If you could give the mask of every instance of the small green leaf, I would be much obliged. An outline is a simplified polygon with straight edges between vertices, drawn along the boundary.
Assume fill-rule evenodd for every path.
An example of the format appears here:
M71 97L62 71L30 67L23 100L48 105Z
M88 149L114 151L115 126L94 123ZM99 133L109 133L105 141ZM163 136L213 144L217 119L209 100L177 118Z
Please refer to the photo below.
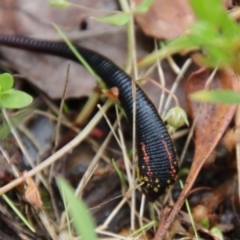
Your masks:
M218 227L214 227L210 230L212 234L222 240L224 239L224 237L222 232Z
M64 0L49 0L49 2L48 2L50 6L56 7L57 8L64 9L70 6L71 5L68 1Z
M216 28L220 29L224 37L235 37L240 34L239 33L239 27L235 21L229 17L224 8L222 2L222 0L211 0L211 5L210 7L209 0L200 0L202 1L196 0L190 0L190 3L197 17L201 20L203 20L214 26Z
M106 23L118 26L122 26L126 24L130 19L131 16L130 13L129 13L121 12L123 13L119 13L105 17L94 17L94 19L100 22Z
M10 90L3 92L0 95L0 105L1 107L13 109L16 108L16 109L25 107L31 104L33 100L33 98L28 94L22 91L16 90L14 89L10 89Z
M205 91L207 90L198 91L192 94L190 94L190 98L193 100L197 101L214 103L231 104L239 104L240 102L240 93L229 90L224 90L218 89L220 90L213 90Z
M186 177L189 173L189 169L185 167L186 168L181 168L178 175L178 178L181 179L182 177Z
M224 13L221 0L211 0L211 4L210 6L209 0L200 0L202 1L196 0L190 0L190 3L197 17L201 20L205 20L212 24L217 25L218 25L221 23L221 19Z
M12 88L14 83L14 81L12 75L8 73L4 73L0 75L0 80L1 92L7 91L8 90Z
M161 50L163 51L165 50L166 52L173 53L179 52L188 48L196 47L197 45L195 41L192 37L188 35L184 35L174 40L170 41L168 45L164 46Z
M201 223L201 224L204 228L209 229L210 225L209 219L207 217L203 219Z
M167 122L170 126L176 128L174 129L179 128L186 124L186 125L190 125L189 124L186 113L185 112L182 108L178 107L173 107L175 108L171 108L167 113L164 118L164 121L168 121Z
M142 0L142 2L134 9L134 13L142 13L147 12L150 8L153 2L153 0Z
M212 42L216 40L218 36L217 33L216 28L212 25L205 21L199 21L193 25L190 30L190 37L194 42L195 44L202 45L208 45L206 44L212 45Z
M57 180L57 184L63 198L65 198L67 205L67 209L69 212L72 219L72 221L76 231L81 238L81 239L86 240L90 240L97 239L97 237L95 231L95 227L93 219L88 210L87 207L83 201L75 195L73 190L71 186L61 177L59 177L55 180Z

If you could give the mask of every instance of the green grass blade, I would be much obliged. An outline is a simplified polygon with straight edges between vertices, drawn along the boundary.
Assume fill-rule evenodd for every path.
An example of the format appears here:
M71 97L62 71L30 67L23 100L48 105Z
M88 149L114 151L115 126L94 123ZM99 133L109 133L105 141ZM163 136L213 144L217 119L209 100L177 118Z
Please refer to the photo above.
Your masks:
M73 190L71 186L61 177L59 177L55 180L57 180L57 184L60 191L67 204L67 210L68 210L73 222L73 224L78 235L81 236L81 239L86 240L96 240L97 236L95 232L95 225L92 216L91 216L87 207L83 201L75 195Z
M5 201L15 213L22 221L32 232L35 232L35 228L34 230L33 226L31 226L27 220L22 214L15 206L13 202L6 196L8 195L3 194L1 195L2 197Z
M229 90L224 90L220 89L218 90L213 90L205 91L207 90L198 91L192 94L190 94L190 98L193 100L197 101L214 103L229 104L239 104L240 102L240 93Z

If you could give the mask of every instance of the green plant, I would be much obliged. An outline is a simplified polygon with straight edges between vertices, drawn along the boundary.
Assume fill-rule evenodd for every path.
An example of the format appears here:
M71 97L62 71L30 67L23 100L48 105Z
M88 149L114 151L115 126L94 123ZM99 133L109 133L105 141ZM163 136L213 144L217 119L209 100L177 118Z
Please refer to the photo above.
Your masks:
M31 96L24 92L13 88L14 82L13 77L12 75L8 73L5 73L0 75L0 107L12 109L16 108L16 109L25 107L32 103L33 100Z
M72 4L70 3L66 0L49 0L48 2L50 6L53 6L57 8L64 9L70 6Z
M227 13L223 6L222 1L218 0L212 0L210 4L209 1L205 0L200 1L196 0L190 0L190 3L197 18L197 20L193 26L192 26L187 34L181 37L170 43L168 46L174 48L181 50L192 47L197 47L202 49L204 53L201 56L202 60L207 66L212 67L230 67L239 72L240 70L238 65L240 53L238 50L240 41L240 29L238 25Z
M240 29L237 23L228 14L224 8L221 0L212 0L211 2L207 0L191 0L189 1L196 16L197 20L186 33L177 39L173 40L156 52L150 54L139 63L139 66L145 66L154 63L158 57L158 59L162 59L173 54L192 49L201 50L200 60L208 67L213 68L217 67L220 68L232 68L238 75L240 72L240 67L239 63L240 55ZM202 101L231 104L240 102L239 94L235 92L227 90L215 90L215 92L209 91L201 91L191 95L192 99Z
M59 177L55 180L57 180L57 184L60 191L65 204L65 208L69 213L74 227L78 235L81 236L81 239L86 240L90 240L97 239L97 237L95 231L95 225L92 217L89 213L89 211L86 206L84 202L74 194L74 192L72 188L63 178Z
M127 12L118 12L108 16L104 17L94 17L94 19L98 20L98 21L114 25L118 26L122 26L127 24L130 21L132 13L129 11ZM149 10L150 7L153 2L153 0L142 0L140 4L133 9L133 13L143 13Z

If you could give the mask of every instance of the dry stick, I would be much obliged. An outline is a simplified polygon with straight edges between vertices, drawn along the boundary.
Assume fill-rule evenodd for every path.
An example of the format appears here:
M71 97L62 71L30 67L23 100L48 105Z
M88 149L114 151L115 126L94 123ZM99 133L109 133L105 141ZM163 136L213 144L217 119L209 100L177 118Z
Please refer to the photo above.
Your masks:
M146 78L152 74L154 72L156 67L157 67L157 63L152 63L154 64L150 65L151 66L147 68L149 69L147 69L141 74L140 78L142 78L142 79Z
M44 112L40 110L34 110L32 113L32 115L36 114L37 115L43 116L49 118L51 120L56 121L58 120L57 117L56 117L53 115L49 113ZM73 124L68 121L63 121L62 124L63 125L69 128L75 132L78 133L80 132L80 130L72 125Z
M38 214L39 217L44 226L47 230L52 239L54 240L58 239L58 237L54 230L54 228L52 222L51 222L49 217L47 215L42 209Z
M117 124L121 121L117 121L113 124L115 125L113 127L107 116L104 112L103 112L100 105L98 104L97 106L102 113L105 119L105 120L107 123L112 133L115 138L115 139L117 142L120 148L121 148L121 143L115 131L116 129L116 125L117 127L116 123Z
M0 188L0 195L10 190L23 182L26 178L27 177L31 177L35 175L37 173L41 171L63 156L65 154L71 150L84 140L89 133L90 133L92 129L99 121L102 117L102 113L98 112L85 128L72 140L67 144L44 161L33 169L26 173L24 177L20 177L14 180L10 183ZM106 111L111 105L111 101L107 101L103 107L104 111Z
M192 60L191 59L187 59L184 64L179 73L170 91L172 94L168 96L168 97L165 104L164 109L164 111L162 113L163 116L165 116L166 112L169 107L172 96L174 96L174 93L176 90L180 81L188 68L192 62Z
M159 77L160 83L160 84L164 89L166 86L165 76L162 68L161 61L157 55L156 54L157 62L157 69ZM160 99L158 109L159 114L162 110L163 105L165 96L165 91L162 91L161 95L160 93ZM157 42L155 38L154 42L155 44L155 50L157 50Z
M184 129L180 130L176 132L175 131L172 135L171 133L171 137L173 140L178 139L188 134L189 133L189 129Z
M96 91L94 89L84 105L80 112L77 116L75 120L75 122L76 124L81 126L86 124L89 118L91 118L92 111L99 102L100 94Z
M119 109L118 109L117 105L115 105L115 109L117 122L119 130L122 132L123 132L122 129L121 118L122 120L122 114L119 113ZM120 139L116 139L119 141L118 143L121 149L121 144Z
M178 106L179 106L179 104L178 100L176 96L172 91L173 90L168 90L167 88L163 86L159 83L148 77L144 77L139 79L138 78L137 83L143 81L143 80L147 81L156 86L164 92L168 93L174 100L175 101L175 105ZM144 74L147 75L149 74Z
M63 109L65 101L66 92L68 84L69 79L70 67L70 62L69 64L68 62L66 71L65 82L62 97L59 110L58 111L58 117L57 121L55 139L54 148L53 148L52 152L53 154L56 150L59 143L60 135L60 131L61 121L63 114ZM60 214L59 214L56 202L55 195L54 196L51 186L49 189L49 191L53 208L57 221L58 223L60 220ZM50 186L51 180L52 182L54 167L54 163L53 163L50 168L48 181Z
M130 189L132 189L132 192L135 186L135 182L133 184L133 181L135 181L135 178L133 180L133 175L131 174L130 161L128 157L126 147L123 136L122 132L119 130L118 132L120 137L121 145L121 151L122 149L124 163L126 170L128 180ZM134 210L135 212L135 209Z
M129 194L126 194L119 204L118 204L108 217L100 228L101 229L105 229L109 227L109 224L115 216L120 210L127 201L129 196L127 195ZM98 230L97 228L96 232Z
M120 116L118 114L118 110L117 112L117 116L118 126L119 124L118 132L120 139L120 147L123 154L123 158L126 172L127 174L127 178L129 183L130 189L131 187L133 188L132 182L133 176L131 174L131 162L127 154L126 145L124 140L123 133L120 122Z
M134 178L132 177L131 176L131 167L132 165L130 159L129 159L127 154L126 145L124 140L122 127L121 123L120 119L121 120L122 115L120 115L118 110L116 106L116 111L118 126L119 126L118 131L120 139L120 147L122 151L124 157L125 157L124 159L125 169L127 173L128 180L129 184L131 182L131 178Z
M118 0L124 12L128 12L132 14L130 14L130 18L127 25L128 49L128 55L126 67L126 72L129 73L131 69L133 69L134 79L133 78L132 81L132 86L133 108L133 118L132 116L133 121L132 122L133 128L132 133L133 131L133 144L132 142L133 150L133 154L132 175L132 181L130 181L130 184L133 185L133 190L131 198L131 230L134 231L135 229L135 219L136 199L135 186L136 166L137 162L136 161L136 148L135 150L136 142L136 88L134 78L135 80L139 78L138 77L137 58L136 51L136 42L134 28L134 21L133 12L134 8L133 1L122 0Z
M19 177L19 171L16 166L15 164L12 164L9 156L7 152L3 149L1 145L0 146L0 152L1 152L3 156L6 160L10 166L13 174L15 178Z
M137 163L136 154L136 85L135 81L132 80L132 84L133 104L133 122L132 120L133 129L132 134L133 132L133 145L132 143L133 149L133 161L132 174L132 178L133 190L131 198L131 230L134 231L135 229L135 219L136 199L136 193L135 188L136 180L135 182L136 174L136 167ZM130 31L132 42L131 41L130 46L132 43L132 49L133 49L132 53L133 65L134 75L134 79L137 79L138 77L137 65L136 58L136 53L135 48L136 50L136 44L135 40L133 27L134 25L133 15L131 15L130 29L132 31ZM130 5L132 2L133 1L130 1Z
M60 134L60 129L61 121L63 114L63 109L65 101L67 87L69 80L70 67L70 63L68 63L67 68L66 74L64 87L60 106L58 113L59 113L58 118L56 129L55 142L55 143L54 147L53 152L55 152L59 142Z
M41 98L42 98L44 102L47 106L50 111L48 111L52 113L50 114L51 113L46 112L46 114L51 116L51 114L54 115L54 116L58 116L59 112L59 107L55 105L52 101L52 99L48 99L50 98L44 95L45 94L39 93L41 94ZM62 113L61 120L63 122L68 122L68 118L63 114ZM39 110L35 109L37 110L35 111L41 111Z
M166 92L174 99L176 107L177 106L179 106L179 102L175 94L171 91L161 85L157 82L150 78L147 78L147 81L156 86L160 89L164 91L165 92Z
M141 202L139 214L139 225L141 229L143 226L143 218L145 207L144 209L146 201L146 197L145 194L142 194ZM145 235L145 230L144 233Z
M30 140L33 145L37 150L37 152L41 154L42 152L42 148L39 142L38 141L29 129L30 128L27 128L25 124L22 124L18 126L18 129Z
M122 198L124 196L121 194L118 195L110 199L105 201L106 202L102 202L97 205L87 209L90 211L91 211L95 209L98 209L103 206L109 203L110 203L115 200L118 199ZM102 230L102 227L101 228Z
M114 237L112 238L107 238L107 240L112 240L110 239L117 240L115 239L122 240L131 240L131 238L120 236L122 235L119 235L109 232L97 229L96 232L101 235L105 235L109 237Z
M168 63L170 66L173 72L178 76L181 70L175 62L173 58L171 57L173 56L167 56L167 59Z

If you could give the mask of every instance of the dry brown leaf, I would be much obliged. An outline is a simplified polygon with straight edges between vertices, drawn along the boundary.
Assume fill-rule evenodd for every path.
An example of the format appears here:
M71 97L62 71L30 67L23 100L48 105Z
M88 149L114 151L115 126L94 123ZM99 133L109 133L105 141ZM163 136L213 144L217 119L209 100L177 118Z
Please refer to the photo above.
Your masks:
M195 17L188 0L174 1L176 0L154 0L152 5L149 10L145 13L136 13L135 16L136 21L141 28L144 33L149 36L160 39L165 39L170 40L179 36L185 33L189 28L189 26L193 24L195 20ZM232 1L228 0L222 0L224 6L228 9L233 8ZM141 0L134 0L134 3L137 5L143 1Z
M23 172L23 177L25 178L24 187L24 196L27 202L32 206L37 209L39 209L41 208L43 203L42 202L41 197L39 193L38 188L32 178L27 176L27 171Z
M52 25L53 22L61 28L71 40L80 41L81 45L87 47L112 58L115 62L121 66L125 64L127 54L126 52L127 46L125 33L118 27L108 25L89 19L90 16L98 16L103 14L96 11L88 11L75 7L71 7L67 9L58 9L48 6L48 0L18 0L12 1L6 0L2 0L0 6L0 32L7 34L27 36L47 40L62 40ZM1 52L6 60L10 63L10 66L19 72L51 97L56 98L61 98L64 86L66 75L68 60L63 60L59 58L7 48L1 46ZM76 63L71 63L69 81L67 89L66 97L76 97L89 95L96 84L96 82L87 71ZM114 10L118 7L115 1L109 0L93 1L95 0L75 0L75 3L92 8L106 10ZM86 20L88 24L87 30L81 30L80 26L83 20Z
M142 30L146 35L161 39L172 39L184 33L194 21L195 19L194 15L189 5L188 0L174 1L176 0L154 0L152 5L150 9L145 13L139 13L135 14L135 18L137 22L140 26ZM134 0L137 6L142 0Z
M188 99L187 103L189 112L193 118L197 118L195 129L195 156L203 156L203 153L206 153L206 149L208 149L210 143L217 144L219 140L223 133L221 130L226 128L229 124L232 118L233 114L235 110L235 106L219 104L201 103L193 102ZM228 89L237 90L237 79L235 74L230 70L221 70L216 73L209 87L209 89ZM210 71L205 69L200 69L200 70L192 74L189 78L185 86L185 90L186 96L194 92L204 89L206 82L210 75ZM196 157L194 157L194 161L196 161Z

